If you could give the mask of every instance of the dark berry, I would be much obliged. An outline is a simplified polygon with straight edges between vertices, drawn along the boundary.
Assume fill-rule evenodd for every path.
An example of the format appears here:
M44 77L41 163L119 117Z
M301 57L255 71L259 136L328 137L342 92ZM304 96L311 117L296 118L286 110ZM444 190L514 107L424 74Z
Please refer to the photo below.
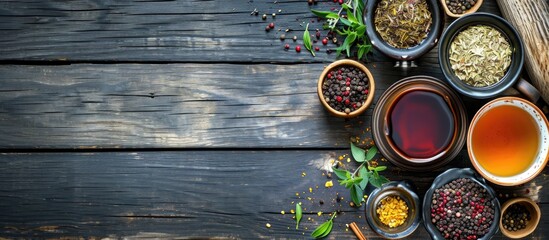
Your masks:
M323 45L327 45L328 41L328 39L324 38L323 40L322 38L322 43Z
M320 49L317 45L316 47L315 45L314 50L318 52Z
M288 50L290 47L290 45L289 44L285 44L284 47L284 49Z
M295 49L296 52L300 52L301 51L301 47L300 46L296 46Z
M276 26L275 25L272 21L271 23L269 23L268 27L272 29Z

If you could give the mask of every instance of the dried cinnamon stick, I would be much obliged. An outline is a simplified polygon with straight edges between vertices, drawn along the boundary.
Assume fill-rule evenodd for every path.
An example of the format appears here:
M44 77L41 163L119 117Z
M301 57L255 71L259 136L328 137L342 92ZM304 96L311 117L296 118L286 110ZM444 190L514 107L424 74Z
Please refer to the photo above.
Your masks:
M350 224L349 225L354 234L356 235L357 239L362 240L366 240L368 239L364 236L355 222L353 222Z

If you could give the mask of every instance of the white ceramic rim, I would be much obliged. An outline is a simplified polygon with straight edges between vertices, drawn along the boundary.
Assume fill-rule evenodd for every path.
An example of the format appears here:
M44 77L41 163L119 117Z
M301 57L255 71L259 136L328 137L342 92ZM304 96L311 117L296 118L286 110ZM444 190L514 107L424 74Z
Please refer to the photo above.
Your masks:
M480 109L478 111L471 122L467 136L467 147L470 159L476 170L485 178L490 181L499 185L508 186L513 186L525 183L531 180L536 176L544 169L549 157L549 129L547 119L535 105L523 99L514 97L503 97L494 100L486 104ZM490 109L505 105L511 105L519 108L528 113L534 119L537 126L540 142L538 148L538 153L529 168L524 172L517 175L505 177L495 175L489 172L479 164L474 156L472 148L472 132L474 127L480 118Z

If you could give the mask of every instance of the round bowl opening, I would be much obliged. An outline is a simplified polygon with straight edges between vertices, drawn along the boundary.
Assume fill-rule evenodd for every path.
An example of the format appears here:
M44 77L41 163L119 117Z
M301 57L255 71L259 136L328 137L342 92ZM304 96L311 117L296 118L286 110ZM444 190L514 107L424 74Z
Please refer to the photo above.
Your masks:
M488 228L486 233L478 239L483 240L490 239L497 231L499 227L500 216L501 210L499 202L497 199L495 191L487 185L483 178L477 175L473 170L468 168L460 169L453 168L446 171L436 177L431 186L426 193L423 200L423 219L425 227L433 239L444 239L444 235L438 229L433 222L431 204L439 204L438 201L433 203L433 196L436 190L450 183L454 180L463 178L467 179L476 184L480 185L482 189L485 189L486 193L491 199L490 203L493 205L494 210L492 222ZM475 217L471 215L462 216L464 217ZM438 212L438 209L434 210ZM454 212L450 213L454 215ZM457 217L459 216L455 215L453 216Z
M529 198L514 198L516 199L511 199L504 203L502 207L502 216L500 220L499 225L500 229L504 235L510 238L516 239L525 237L530 234L536 229L541 217L541 212L539 206ZM504 227L504 223L506 214L511 206L516 205L514 204L523 206L530 215L530 220L526 224L525 228L519 230L513 231L509 230Z
M374 23L375 13L378 7L378 3L382 0L377 0L373 1L367 1L363 16L364 16L364 22L366 25L366 33L370 39L373 46L382 53L396 60L413 60L423 55L433 48L437 43L443 29L443 17L442 12L436 0L426 0L427 5L428 5L432 20L427 37L417 45L409 48L395 48L383 40L377 31Z
M467 133L467 148L470 161L479 174L492 183L502 186L514 186L523 184L535 178L538 174L542 172L549 160L549 123L539 108L533 104L523 99L514 97L502 97L493 100L487 103L479 109L473 118ZM537 148L528 149L534 154L530 162L519 161L507 162L482 162L482 157L477 158L475 150L480 151L481 147L474 147L478 144L474 141L484 142L481 140L475 140L474 134L479 131L476 135L481 136L490 136L491 134L482 129L488 129L494 134L500 135L504 133L496 129L514 129L522 135L526 133L528 128L526 124L498 124L484 119L490 111L492 116L498 116L492 112L499 110L503 114L502 107L512 107L516 112L511 112L512 118L508 118L502 119L496 118L497 122L501 123L525 114L525 118L531 123L535 137L533 138L527 137L528 140L537 139ZM494 147L498 149L503 149L511 151L520 149L520 153L527 152L526 149L514 144L510 147L504 148ZM488 151L485 146L483 152L490 152L490 155L501 155L505 151ZM518 142L529 147L536 145L523 141ZM508 174L498 173L498 168L510 173ZM483 159L492 159L488 157L484 154ZM516 165L525 163L529 165ZM488 141L491 143L495 143L495 141ZM514 159L525 159L519 157ZM493 159L500 159L498 156ZM512 146L517 146L514 150ZM505 166L505 168L500 168L500 166ZM517 125L513 127L510 125ZM487 137L488 140L492 138ZM491 126L487 128L485 126Z
M372 127L373 139L380 152L392 163L400 167L413 171L429 171L441 167L453 159L461 150L465 143L467 123L467 116L464 105L459 96L440 80L427 76L413 76L401 80L395 83L388 88L379 99L374 110L372 118ZM406 141L401 140L401 144L406 142L408 147L422 146L424 142L426 146L431 146L434 141L445 140L443 131L448 131L448 136L452 136L448 144L439 148L434 151L430 147L416 148L421 150L420 153L426 153L422 156L417 154L414 158L408 151L401 151L393 139L398 137L402 134L396 132L403 128L411 133L418 129L413 126L403 126L413 122L408 121L397 128L391 125L391 112L398 99L410 92L433 93L447 109L451 113L447 114L442 114L441 112L431 112L440 115L444 115L453 126L437 125L437 130L428 136L422 133L421 137L424 141L418 141L416 136L421 133L407 134ZM431 101L427 104L414 104L432 111ZM421 125L427 123L422 119L418 119ZM395 115L395 119L403 119ZM436 120L439 116L431 118ZM396 121L399 125L402 121ZM419 114L423 116L427 114Z
M489 13L473 13L459 18L449 25L442 35L439 45L439 52L438 52L440 67L446 79L452 87L462 94L471 97L479 99L489 98L497 95L513 85L519 77L522 70L524 59L524 55L523 44L517 32L507 21L500 17ZM449 49L456 36L464 30L472 26L478 25L485 25L496 29L504 36L511 46L511 63L501 79L497 82L488 86L480 87L472 86L464 82L457 77L451 67L449 56Z
M403 238L413 233L419 225L420 219L420 212L421 207L419 203L419 198L413 190L409 182L405 181L398 182L394 181L385 184L380 188L374 190L369 197L366 204L365 212L367 220L372 229L385 238L392 239ZM388 198L399 199L403 201L407 207L407 215L403 222L397 226L391 227L382 222L378 213L377 214L377 209L381 207L381 202Z
M373 101L375 92L375 82L373 77L370 71L362 64L356 61L347 59L342 59L344 60L339 60L332 63L325 68L321 74L318 79L317 90L317 94L321 103L324 107L327 110L333 115L339 117L346 118L350 118L355 117L361 114L366 111ZM348 113L334 109L326 100L323 91L324 82L329 74L334 70L341 67L352 67L357 69L366 75L366 78L368 78L368 84L367 89L367 95L365 100L361 104L361 106L353 110ZM330 100L334 102L334 99ZM350 105L349 108L353 108Z

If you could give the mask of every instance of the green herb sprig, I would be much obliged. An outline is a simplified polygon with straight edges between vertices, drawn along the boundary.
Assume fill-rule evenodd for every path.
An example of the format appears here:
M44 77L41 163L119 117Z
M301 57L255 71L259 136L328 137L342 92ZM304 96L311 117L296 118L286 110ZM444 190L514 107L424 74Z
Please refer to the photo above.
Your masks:
M334 212L331 218L327 221L317 227L311 234L312 237L316 239L325 237L331 232L333 225L333 220L336 215L336 212Z
M296 225L296 229L298 229L300 221L302 217L302 208L300 203L296 203L295 212Z
M303 36L303 42L306 49L310 51L314 58L315 54L312 48L312 44L310 35L308 29L309 24L307 24Z
M369 39L365 33L366 31L366 26L363 19L364 3L362 0L348 0L342 6L338 13L327 11L320 11L312 9L311 12L321 18L327 19L327 24L323 27L326 29L334 30L340 35L345 37L344 43L337 48L336 49L338 57L344 49L348 58L351 57L352 50L355 46L357 49L357 55L358 59L362 59L371 49L371 44ZM347 18L342 17L342 11L345 9ZM340 21L341 23L341 27L336 29Z
M334 167L332 168L334 172L339 179L338 182L350 190L351 199L356 206L360 206L363 200L364 192L367 185L370 184L377 188L381 187L382 183L390 182L387 178L379 174L379 172L386 170L387 166L372 166L371 161L377 153L377 147L373 146L366 151L358 147L351 142L351 153L355 161L362 164L352 173L347 170L339 169Z

